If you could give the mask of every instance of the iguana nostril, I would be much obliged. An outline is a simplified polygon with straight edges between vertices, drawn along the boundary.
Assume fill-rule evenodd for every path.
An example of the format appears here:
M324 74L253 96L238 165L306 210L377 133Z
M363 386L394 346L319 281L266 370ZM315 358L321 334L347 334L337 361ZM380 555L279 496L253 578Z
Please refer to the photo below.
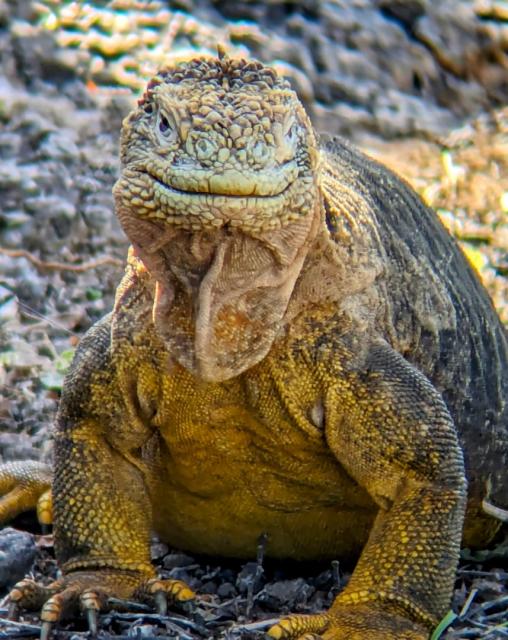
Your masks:
M257 142L252 149L252 158L257 162L263 162L269 159L270 152L268 146L262 142Z
M209 159L213 155L216 150L215 144L211 141L204 138L201 138L195 142L196 157L200 160L204 160Z

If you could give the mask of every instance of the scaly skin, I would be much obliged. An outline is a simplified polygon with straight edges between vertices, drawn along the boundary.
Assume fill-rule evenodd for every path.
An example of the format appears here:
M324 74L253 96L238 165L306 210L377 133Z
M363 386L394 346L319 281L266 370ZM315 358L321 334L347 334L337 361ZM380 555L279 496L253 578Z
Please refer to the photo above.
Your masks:
M12 591L10 601L20 606L43 606L44 634L63 612L81 606L95 629L95 614L109 596L190 599L194 594L181 583L157 581L149 559L150 528L171 544L194 552L252 558L260 535L266 534L268 556L312 560L362 554L350 581L326 614L286 617L268 631L272 638L350 638L423 640L449 607L465 515L467 543L483 543L494 535L508 505L506 475L508 362L506 337L489 300L466 261L430 210L395 176L338 140L319 147L305 112L288 85L260 63L222 59L196 60L158 74L122 129L122 174L115 187L116 211L133 246L112 314L91 329L82 341L66 381L55 432L54 507L56 553L65 576L47 589L25 580Z

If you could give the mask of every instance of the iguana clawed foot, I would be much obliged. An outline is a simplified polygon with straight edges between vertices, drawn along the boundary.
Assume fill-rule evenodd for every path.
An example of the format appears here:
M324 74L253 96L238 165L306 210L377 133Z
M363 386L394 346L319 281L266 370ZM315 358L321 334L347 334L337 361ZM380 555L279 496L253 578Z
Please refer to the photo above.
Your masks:
M15 618L20 609L41 609L41 640L47 640L53 627L58 621L79 611L85 615L90 631L94 636L97 632L98 612L108 608L108 598L132 599L153 603L160 614L165 616L168 601L177 602L186 602L194 598L195 594L184 582L177 580L167 580L155 578L144 579L132 572L111 571L97 572L78 571L68 575L46 587L38 584L30 579L25 579L17 584L9 594L8 618Z
M276 640L395 640L429 640L429 630L424 626L389 611L384 611L375 605L335 605L329 612L316 615L291 615L282 619L268 630L268 636Z

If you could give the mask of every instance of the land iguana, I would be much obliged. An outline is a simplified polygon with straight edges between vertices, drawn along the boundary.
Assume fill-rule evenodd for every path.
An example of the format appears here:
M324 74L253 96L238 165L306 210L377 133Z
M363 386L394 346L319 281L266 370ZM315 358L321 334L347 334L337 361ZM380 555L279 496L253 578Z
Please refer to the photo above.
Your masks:
M191 599L194 592L181 581L158 579L149 559L150 530L173 546L197 553L243 558L253 557L260 535L267 535L267 556L304 560L360 556L350 581L326 613L285 616L268 631L271 638L425 639L449 607L462 534L467 545L482 545L492 540L508 513L508 349L505 331L474 271L433 213L402 180L340 139L319 141L299 100L287 82L260 62L220 57L190 60L162 70L151 80L136 109L124 121L121 136L121 174L114 188L116 213L132 245L112 313L90 329L81 342L65 382L54 435L53 495L55 550L64 576L46 588L26 578L10 592L10 610L42 607L43 639L61 615L82 608L95 632L98 613L109 597L153 599L164 611L166 598ZM50 485L43 468L14 463L3 466L3 520L34 504Z

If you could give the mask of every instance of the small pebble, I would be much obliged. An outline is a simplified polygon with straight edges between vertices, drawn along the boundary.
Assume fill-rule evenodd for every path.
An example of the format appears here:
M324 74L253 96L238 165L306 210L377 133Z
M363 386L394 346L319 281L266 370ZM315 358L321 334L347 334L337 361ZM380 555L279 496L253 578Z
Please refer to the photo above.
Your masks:
M237 591L234 585L229 582L224 582L218 586L216 592L219 597L226 599L232 598L237 595Z
M153 625L143 624L133 626L128 630L127 635L133 638L154 638L157 634L159 628Z

